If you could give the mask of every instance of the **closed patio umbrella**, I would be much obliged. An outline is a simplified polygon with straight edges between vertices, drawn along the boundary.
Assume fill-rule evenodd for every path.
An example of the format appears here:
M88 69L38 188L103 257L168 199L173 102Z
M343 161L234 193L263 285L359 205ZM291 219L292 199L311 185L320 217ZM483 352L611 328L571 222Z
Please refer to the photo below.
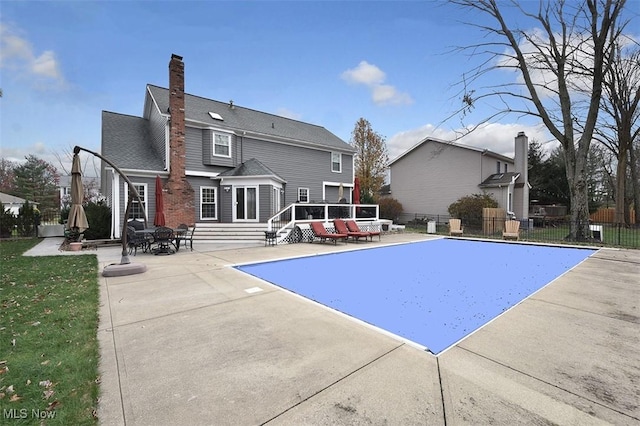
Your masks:
M338 190L338 202L342 202L341 201L344 197L344 187L342 183L340 183Z
M354 185L352 199L352 203L355 204L360 204L360 185L359 178L356 177L354 180Z
M89 227L85 212L82 203L84 194L79 154L75 153L73 158L71 174L71 203L67 225L69 229L77 229L77 231L81 233Z
M155 192L156 206L154 220L154 226L165 226L165 216L163 210L163 199L162 182L159 175L157 175L155 185Z

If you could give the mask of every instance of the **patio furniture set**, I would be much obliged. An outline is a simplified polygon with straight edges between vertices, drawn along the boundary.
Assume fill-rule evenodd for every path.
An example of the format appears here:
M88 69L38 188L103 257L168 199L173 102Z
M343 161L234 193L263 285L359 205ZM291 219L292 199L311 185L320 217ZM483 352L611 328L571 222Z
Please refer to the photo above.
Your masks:
M321 222L311 222L310 225L315 238L310 241L313 242L316 238L323 242L330 240L337 244L337 241L341 239L347 242L350 237L354 241L358 242L360 238L369 239L372 241L373 236L378 236L380 241L381 231L362 231L354 220L334 219L335 233L329 232Z
M170 255L176 253L180 248L181 242L184 241L185 248L188 244L192 252L193 250L193 236L195 229L195 225L190 227L185 224L181 224L175 229L164 226L160 226L152 228L145 228L143 223L132 219L127 226L127 245L129 250L129 254L137 255L137 250L141 249L143 253L151 253L155 255Z

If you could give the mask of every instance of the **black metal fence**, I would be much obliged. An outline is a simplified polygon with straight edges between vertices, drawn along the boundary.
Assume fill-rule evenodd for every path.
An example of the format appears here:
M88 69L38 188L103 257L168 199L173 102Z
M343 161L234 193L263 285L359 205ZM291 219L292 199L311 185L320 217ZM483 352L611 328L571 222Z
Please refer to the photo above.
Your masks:
M520 220L519 239L526 241L575 244L580 243L601 246L611 246L640 249L640 226L597 222L589 222L589 234L581 241L575 241L570 238L571 221L565 218L532 218ZM502 239L505 219L501 218L462 218L463 236L496 239ZM401 220L408 228L420 232L443 234L449 234L449 215L414 214L410 215L404 214Z

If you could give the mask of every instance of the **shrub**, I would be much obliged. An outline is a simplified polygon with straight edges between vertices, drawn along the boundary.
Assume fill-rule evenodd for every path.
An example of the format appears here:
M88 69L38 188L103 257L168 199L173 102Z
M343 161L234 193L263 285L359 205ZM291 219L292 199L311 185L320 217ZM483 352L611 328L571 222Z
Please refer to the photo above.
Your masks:
M17 218L17 228L19 236L28 237L32 237L36 235L35 221L36 219L36 212L31 204L27 200L19 210Z
M11 237L13 229L16 224L16 218L8 208L7 210L3 210L0 216L0 238L7 238Z
M481 224L482 220L483 208L498 208L498 203L491 195L485 194L475 194L462 197L450 205L448 209L450 216L462 219L468 223L476 224L476 222Z
M382 198L378 200L380 218L389 219L397 222L400 216L403 211L403 207L399 201L393 198Z
M111 210L102 200L97 202L90 202L85 205L84 209L90 227L84 231L84 238L88 240L103 239L109 238L111 233Z

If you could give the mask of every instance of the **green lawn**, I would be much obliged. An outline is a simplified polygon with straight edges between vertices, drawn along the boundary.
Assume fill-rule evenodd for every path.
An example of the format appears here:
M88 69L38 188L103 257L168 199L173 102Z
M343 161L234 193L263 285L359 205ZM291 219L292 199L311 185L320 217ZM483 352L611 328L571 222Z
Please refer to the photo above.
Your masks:
M98 371L99 348L97 339L99 291L96 255L25 257L21 254L38 243L36 238L0 242L0 424L97 425Z

